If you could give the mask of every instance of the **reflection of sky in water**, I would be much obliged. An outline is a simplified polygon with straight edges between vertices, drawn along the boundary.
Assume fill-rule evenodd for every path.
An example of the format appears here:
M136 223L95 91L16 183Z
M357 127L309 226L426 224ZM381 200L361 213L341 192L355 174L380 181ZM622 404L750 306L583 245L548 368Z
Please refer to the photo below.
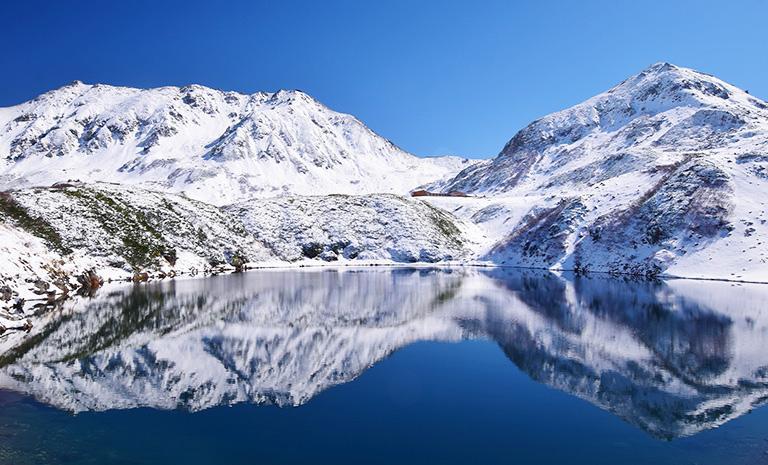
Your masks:
M95 299L74 301L36 325L31 335L11 335L2 341L0 386L27 394L63 410L80 411L148 407L201 411L218 405L242 403L304 405L328 387L349 382L394 352L419 341L489 340L500 348L509 360L535 380L596 404L659 438L671 438L693 434L736 418L764 402L768 392L768 342L766 304L768 286L689 281L637 282L620 279L559 277L546 272L494 270L349 270L340 271L269 271L101 290ZM419 391L405 375L386 381L405 403ZM456 363L474 363L462 355Z

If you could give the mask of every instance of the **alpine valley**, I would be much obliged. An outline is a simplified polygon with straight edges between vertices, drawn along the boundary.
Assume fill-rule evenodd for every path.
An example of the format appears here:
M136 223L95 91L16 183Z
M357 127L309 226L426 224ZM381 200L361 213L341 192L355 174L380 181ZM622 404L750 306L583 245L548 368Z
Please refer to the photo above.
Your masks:
M202 273L261 266L420 263L499 265L635 275L645 277L683 277L768 282L768 214L768 103L710 75L660 62L579 105L541 118L516 133L495 159L479 161L453 157L418 158L398 148L350 115L334 112L299 90L246 95L193 85L143 90L75 82L16 106L0 109L0 322L3 328L27 327L32 303L49 305L77 289L88 291L107 279L146 279L184 273Z

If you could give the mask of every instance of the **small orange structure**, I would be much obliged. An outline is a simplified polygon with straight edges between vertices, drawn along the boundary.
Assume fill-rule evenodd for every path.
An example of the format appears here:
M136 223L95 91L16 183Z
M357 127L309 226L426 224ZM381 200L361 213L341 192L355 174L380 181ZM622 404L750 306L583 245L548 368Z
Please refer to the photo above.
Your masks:
M430 192L429 192L425 190L416 190L411 192L411 196L414 197L428 196L431 195Z
M416 190L411 192L411 196L414 197L430 196L439 197L471 197L464 192L458 191L452 191L448 193L438 193L430 192L426 190Z

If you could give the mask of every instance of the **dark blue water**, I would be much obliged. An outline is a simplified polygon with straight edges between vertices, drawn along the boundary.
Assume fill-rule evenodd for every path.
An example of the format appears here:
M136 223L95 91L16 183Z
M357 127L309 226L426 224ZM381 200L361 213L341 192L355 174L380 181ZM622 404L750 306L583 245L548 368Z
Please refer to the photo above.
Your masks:
M341 272L267 272L118 289L60 310L28 335L5 341L1 384L20 393L5 390L0 398L0 464L119 464L448 463L579 464L751 464L768 462L768 410L760 408L766 396L765 291L758 286L733 286L720 283L637 283L620 280L565 278L540 273L419 270Z

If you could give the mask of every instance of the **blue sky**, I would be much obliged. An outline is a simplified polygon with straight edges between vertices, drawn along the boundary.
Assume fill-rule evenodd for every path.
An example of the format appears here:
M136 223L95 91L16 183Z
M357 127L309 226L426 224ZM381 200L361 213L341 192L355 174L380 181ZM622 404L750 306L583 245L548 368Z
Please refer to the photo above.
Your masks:
M349 1L201 2L188 0L177 2L4 1L0 30L0 106L15 104L73 80L143 87L197 83L217 88L247 92L285 88L300 88L334 109L356 115L377 132L418 155L455 154L477 157L494 156L514 133L534 119L579 102L606 89L656 61L666 61L712 73L766 100L768 96L768 2L764 1L476 1Z

